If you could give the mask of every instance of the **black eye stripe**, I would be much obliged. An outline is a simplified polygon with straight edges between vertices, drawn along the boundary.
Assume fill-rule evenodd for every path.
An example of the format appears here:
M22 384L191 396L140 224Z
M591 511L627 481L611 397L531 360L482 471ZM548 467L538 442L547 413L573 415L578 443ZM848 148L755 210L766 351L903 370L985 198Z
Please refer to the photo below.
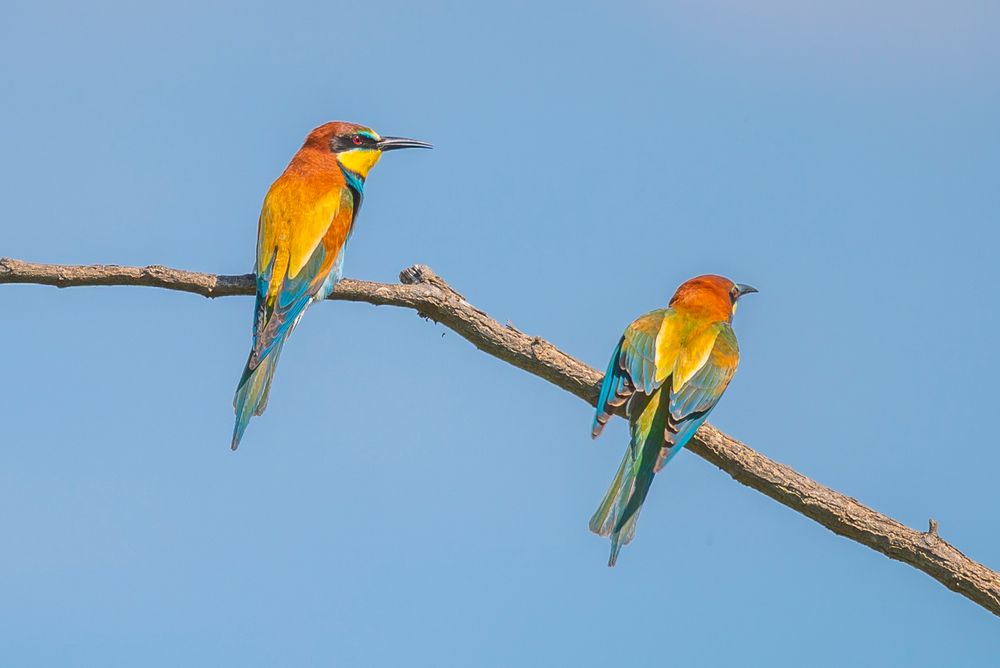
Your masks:
M334 152L341 152L361 148L375 148L377 145L377 140L367 134L357 133L351 133L353 134L335 136L330 143L331 150Z

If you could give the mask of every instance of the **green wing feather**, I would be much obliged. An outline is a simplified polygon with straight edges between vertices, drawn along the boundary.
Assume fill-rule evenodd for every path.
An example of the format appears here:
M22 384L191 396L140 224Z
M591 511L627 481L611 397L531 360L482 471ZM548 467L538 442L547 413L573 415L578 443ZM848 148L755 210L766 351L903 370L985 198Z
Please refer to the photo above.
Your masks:
M650 395L659 385L656 381L656 340L663 321L671 311L670 309L659 309L641 316L627 327L612 356L602 384L592 428L592 437L598 436L616 408L624 404L636 390Z

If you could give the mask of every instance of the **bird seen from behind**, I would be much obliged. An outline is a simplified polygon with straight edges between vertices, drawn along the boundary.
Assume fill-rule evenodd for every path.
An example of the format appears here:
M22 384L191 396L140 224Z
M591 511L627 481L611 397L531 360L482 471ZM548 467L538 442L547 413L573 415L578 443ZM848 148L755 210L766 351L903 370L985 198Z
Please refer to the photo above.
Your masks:
M628 326L614 351L600 391L591 437L596 438L616 409L624 404L630 432L630 443L615 477L601 504L590 521L590 530L602 536L611 536L611 552L608 565L614 567L621 547L634 537L637 519L655 474L684 447L715 406L735 373L739 360L738 344L731 324L739 299L757 289L716 275L705 275L688 280L679 287L666 308L652 311L640 317Z

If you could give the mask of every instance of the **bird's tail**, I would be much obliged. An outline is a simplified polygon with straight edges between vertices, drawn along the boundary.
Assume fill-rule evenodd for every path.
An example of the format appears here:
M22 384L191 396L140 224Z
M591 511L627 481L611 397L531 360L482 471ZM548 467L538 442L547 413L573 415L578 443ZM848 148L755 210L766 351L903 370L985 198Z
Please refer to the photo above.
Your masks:
M265 410L274 373L284 342L283 338L269 350L264 358L251 368L252 353L245 367L234 398L234 406L236 417L232 440L231 449L236 450L252 416L261 415Z
M632 425L632 441L612 482L599 507L590 520L589 529L600 536L611 536L611 550L608 565L614 566L621 548L632 540L635 534L637 520L655 474L655 465L664 441L663 435L666 422L666 412L659 407L659 392L641 406L637 406L640 416Z
M652 460L637 473L630 448L626 453L616 475L599 507L590 520L589 529L600 536L611 536L611 550L608 566L614 566L621 548L632 540L635 534L637 520L654 475L653 466L656 455L651 453L648 459Z

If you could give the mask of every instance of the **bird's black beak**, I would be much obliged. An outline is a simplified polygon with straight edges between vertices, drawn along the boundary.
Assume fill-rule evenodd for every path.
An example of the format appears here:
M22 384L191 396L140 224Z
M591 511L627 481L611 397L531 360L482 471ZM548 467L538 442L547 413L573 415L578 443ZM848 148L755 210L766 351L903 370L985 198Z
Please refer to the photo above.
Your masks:
M737 298L738 298L750 293L755 293L760 292L756 288L746 284L739 283L735 286L737 290Z
M422 148L429 149L433 148L431 144L418 140L400 137L383 137L377 144L377 148L383 152L392 150L410 148Z

